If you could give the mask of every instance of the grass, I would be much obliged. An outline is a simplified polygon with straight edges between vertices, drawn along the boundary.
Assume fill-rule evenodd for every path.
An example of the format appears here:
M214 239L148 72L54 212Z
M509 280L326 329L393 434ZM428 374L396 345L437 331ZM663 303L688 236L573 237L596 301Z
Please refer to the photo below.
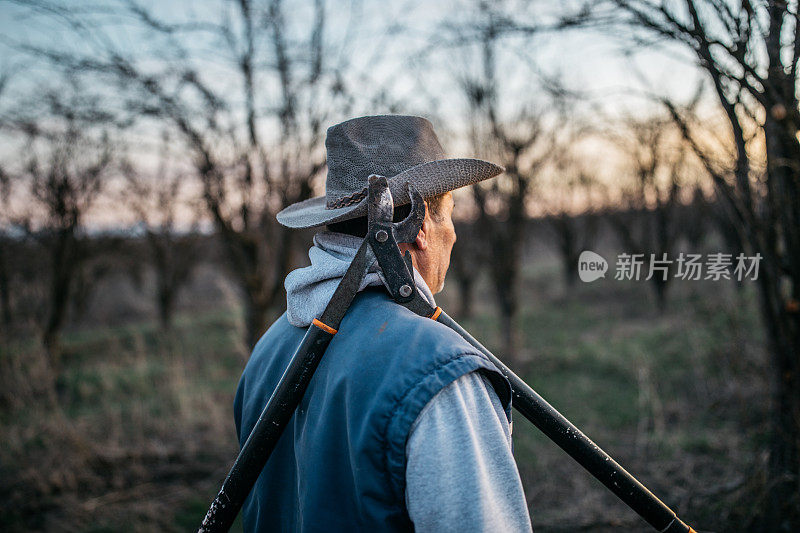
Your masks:
M62 369L55 373L34 341L25 339L0 345L0 501L3 531L184 531L195 528L237 452L231 412L233 394L247 355L241 344L240 315L226 311L182 314L171 335L164 335L151 322L75 331L65 336ZM734 530L745 527L735 505L747 489L745 481L762 458L766 418L763 341L753 292L706 282L673 286L668 310L659 314L645 282L622 283L609 278L564 291L557 264L543 262L526 270L518 328L521 346L511 365L530 385L700 530ZM537 531L650 530L643 522L516 413L514 428L515 451ZM480 285L475 316L461 323L499 354L499 322L487 287ZM445 291L438 300L448 310L456 298Z
M734 531L748 527L737 510L737 502L746 495L748 481L759 467L765 443L766 387L763 342L754 286L738 292L732 285L686 282L672 287L668 309L658 312L646 283L600 280L592 284L580 284L571 291L555 290L540 278L527 278L518 329L522 336L519 353L507 361L540 394L699 530ZM651 531L649 527L518 414L515 420L515 454L531 506L535 531L614 530ZM463 324L499 354L498 321L485 309Z
M209 502L237 449L231 416L232 396L246 357L238 342L239 334L236 318L216 313L179 320L173 333L165 335L151 323L79 331L65 336L61 371L51 378L54 393L50 396L34 391L21 401L10 401L3 404L0 457L4 530L135 531L156 530L185 531L188 511L201 498ZM4 349L3 362L7 368L16 368L18 384L36 378L24 372L31 362L47 361L40 349ZM194 513L196 523L203 513Z

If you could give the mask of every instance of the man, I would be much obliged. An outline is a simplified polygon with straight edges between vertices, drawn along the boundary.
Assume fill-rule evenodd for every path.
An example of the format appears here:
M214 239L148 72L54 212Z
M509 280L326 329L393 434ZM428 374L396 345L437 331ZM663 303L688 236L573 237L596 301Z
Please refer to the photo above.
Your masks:
M242 509L246 531L529 531L531 527L521 481L511 452L509 384L487 359L448 327L416 315L392 301L374 264L330 344L300 404ZM325 196L294 204L278 214L278 221L289 228L328 227L316 235L310 252L311 266L295 270L286 278L287 310L258 342L243 374L233 406L240 443L244 443L310 323L321 315L365 234L367 181L370 174L386 175L396 203L396 220L408 212L408 197L401 192L409 181L426 197L426 215L415 242L400 247L411 252L416 285L422 295L435 307L433 294L442 289L456 235L452 224L453 190L498 175L502 168L477 159L446 159L430 123L421 117L375 116L352 119L328 129L326 141L328 169Z

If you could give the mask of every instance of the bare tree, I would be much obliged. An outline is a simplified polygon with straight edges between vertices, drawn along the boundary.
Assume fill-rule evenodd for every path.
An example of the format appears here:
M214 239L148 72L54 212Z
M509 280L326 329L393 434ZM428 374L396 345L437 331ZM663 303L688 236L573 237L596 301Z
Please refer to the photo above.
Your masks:
M481 80L467 80L464 84L473 123L473 142L479 146L479 139L489 139L490 148L477 150L488 153L505 166L505 174L486 185L473 187L473 196L478 209L478 225L482 240L490 251L489 272L502 320L504 348L509 357L515 352L516 340L515 321L519 310L518 287L523 248L525 243L525 229L528 219L526 207L533 179L546 160L547 152L542 146L548 142L541 120L535 114L524 112L506 122L499 117L496 85L498 78L494 68L494 36L490 28L483 43L485 75Z
M700 185L696 184L693 189L690 202L681 209L681 214L679 218L680 231L681 235L685 238L690 249L700 251L705 241L707 231L710 229L708 224L711 207L710 203ZM731 252L735 251L731 248Z
M276 224L273 217L276 210L312 195L311 181L324 168L325 160L319 146L326 114L314 97L321 85L330 81L329 72L324 71L323 33L325 21L324 5L317 1L314 21L306 43L311 57L297 56L286 34L286 23L283 2L275 0L263 8L242 0L223 23L211 31L211 35L229 50L232 74L238 78L244 107L238 109L224 92L203 81L204 77L197 67L181 63L179 81L168 73L154 79L126 60L105 66L117 75L136 82L141 90L140 111L146 112L151 105L154 116L173 124L195 155L196 168L201 181L203 198L219 232L233 273L244 298L247 345L252 346L266 327L268 310L282 293L282 282L289 268L292 233ZM267 74L279 84L278 96L269 112L277 124L277 138L269 146L260 126L265 117L258 99ZM131 3L131 9L150 32L175 42L176 29L160 22L136 5ZM205 124L193 119L194 109L189 99L198 97L205 105L199 110ZM193 88L194 95L184 97L181 90L169 89L176 84ZM225 157L225 148L231 151L232 156ZM217 149L219 140L223 141L223 149Z
M8 232L11 222L9 217L11 198L11 178L5 168L5 162L0 162L0 323L7 332L12 323L10 269L9 265L10 260L12 240ZM10 74L4 70L0 75L0 93L3 103L7 102L6 91L9 82ZM5 125L0 122L0 126Z
M773 0L760 2L711 0L668 3L645 0L610 0L620 17L617 22L632 30L639 43L652 44L665 41L678 44L691 53L700 69L711 82L715 99L725 117L733 153L730 159L720 161L719 150L709 150L690 109L667 97L661 99L711 176L730 217L741 230L745 248L763 257L758 279L761 311L768 336L774 387L773 434L770 451L766 504L752 524L752 530L787 531L800 529L800 334L800 194L800 141L797 134L800 124L797 93L800 34L797 3ZM764 151L756 149L752 144L763 141Z
M9 269L9 253L11 245L11 238L7 233L7 229L8 220L0 220L0 322L3 326L4 330L8 330L12 323L10 274ZM0 209L4 213L8 213L9 199L9 194L8 192L10 180L5 171L0 166Z
M0 235L0 322L6 330L11 327L12 317L10 293L10 275L8 267L8 262L6 256L8 245L8 238L4 232Z
M606 190L601 184L584 166L579 157L574 152L579 139L573 136L565 146L553 151L551 166L552 183L543 184L542 201L547 213L546 220L556 239L558 250L561 256L565 285L570 290L578 279L578 261L581 252L592 248L596 240L601 220L599 215L606 202Z
M181 288L189 282L193 271L198 262L198 242L196 236L197 227L193 223L182 232L178 229L178 209L184 204L182 196L188 176L173 164L169 153L170 145L169 135L164 134L158 167L152 175L146 175L144 169L138 169L128 162L123 165L123 173L126 179L126 187L123 194L128 200L128 205L135 213L144 232L145 240L156 277L156 304L160 326L165 331L170 331L177 297ZM185 225L191 221L184 220Z
M45 249L48 255L46 296L40 324L43 343L55 365L59 365L60 351L60 332L65 322L70 297L76 273L85 259L82 238L84 218L98 196L112 161L112 144L107 134L96 130L96 125L89 120L84 112L90 97L56 93L48 93L45 99L45 106L41 115L30 118L18 117L12 127L27 133L26 153L23 166L13 178L19 187L24 188L31 201L29 208L18 214L16 224Z
M119 106L132 120L149 127L168 127L191 155L204 206L220 236L232 274L241 291L244 306L246 343L252 346L267 325L269 311L279 300L292 256L293 233L277 224L273 215L283 207L311 196L314 181L326 167L322 142L326 124L349 111L353 103L344 75L347 64L348 35L337 48L327 34L328 11L323 0L314 0L309 11L296 9L282 0L219 2L204 8L203 16L193 15L191 8L169 19L133 0L124 0L121 9L108 16L103 8L77 16L65 3L49 3L47 12L73 30L77 38L92 44L91 53L27 45L20 48L61 68L114 85L119 90ZM122 49L111 36L122 25L142 46L140 50Z
M660 310L664 310L667 303L667 292L674 270L669 258L673 257L680 233L678 221L682 180L686 180L686 145L669 138L670 133L676 133L669 118L648 117L644 119L628 119L623 133L609 134L629 159L632 178L619 209L609 214L608 218L627 253L641 255L649 269L647 276L651 282Z
M528 208L536 177L547 163L557 141L558 131L552 124L556 121L552 110L562 88L557 81L542 75L525 50L541 34L562 29L572 24L568 16L521 25L516 19L536 15L536 6L518 2L494 2L476 1L465 8L466 20L446 25L443 46L457 46L476 53L470 62L477 67L472 75L457 75L467 102L467 122L474 151L498 162L506 167L506 173L489 182L473 187L473 195L478 213L477 224L482 240L489 250L487 268L501 316L505 352L511 355L515 352L516 339L515 322L519 310L518 287L528 219ZM519 93L511 100L513 76L501 67L499 59L508 52L508 35L524 35L524 42L516 50L536 81L526 83L522 106ZM543 90L538 92L543 99L534 103L531 89L534 84ZM508 102L514 102L514 107L509 109Z
M730 253L732 257L736 257L746 252L741 228L734 219L731 218L724 199L719 199L717 194L714 202L709 206L708 213L714 228L717 230L727 253ZM737 288L741 289L744 287L743 280L736 279Z
M458 315L462 318L470 318L473 314L474 289L481 272L481 266L486 264L487 260L485 256L486 249L482 244L476 221L456 221L455 226L458 239L452 250L449 272L455 280L458 287L459 297Z
M88 317L94 297L102 281L119 272L130 264L131 260L140 262L143 254L137 250L130 236L113 232L94 232L81 240L80 250L82 257L79 266L76 270L71 292L69 317L72 323L78 323Z

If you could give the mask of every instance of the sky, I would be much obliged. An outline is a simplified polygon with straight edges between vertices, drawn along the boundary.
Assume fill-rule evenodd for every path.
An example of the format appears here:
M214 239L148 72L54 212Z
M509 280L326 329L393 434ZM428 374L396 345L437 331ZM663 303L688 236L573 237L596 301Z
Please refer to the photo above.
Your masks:
M349 56L352 69L359 72L370 68L378 78L390 79L392 90L413 103L426 93L434 93L447 111L455 113L462 104L455 98L448 98L448 92L454 89L454 77L474 63L474 55L454 47L429 45L449 39L442 27L459 23L474 17L463 7L472 3L465 0L444 0L435 2L416 0L360 0L356 1L328 0L325 5L329 20L325 31L329 40L338 44L342 34L351 35L350 44L341 46L341 52ZM646 103L639 95L643 89L653 89L679 97L688 97L694 89L698 71L684 61L674 61L675 49L664 53L632 50L624 40L599 31L572 30L538 37L524 50L510 41L501 59L504 76L518 85L529 85L534 72L528 64L550 75L559 73L567 86L584 91L605 105L618 109ZM19 77L32 77L38 74L27 59L19 56L9 44L17 43L52 46L60 50L91 50L90 40L77 39L52 17L34 14L13 2L0 0L0 46L3 51L0 62L3 66L24 64L27 72ZM168 2L141 0L140 4L166 20L195 20L218 21L220 11L216 0L175 0ZM151 43L118 16L113 31L105 36L123 50L147 50ZM287 32L307 32L313 14L310 0L287 0ZM87 5L105 5L110 12L119 11L120 0L101 0L91 3L84 0L63 2L78 18ZM553 16L549 2L518 2L522 5L542 6L520 14L523 20L541 21ZM190 49L207 54L213 53L200 32L194 37L183 41ZM399 35L385 36L386 29L402 28ZM86 22L104 17L86 15ZM525 91L518 91L515 98L524 99ZM506 2L513 13L516 2Z
M377 84L403 104L405 112L431 117L452 156L472 156L464 134L466 126L465 102L458 84L464 74L479 75L476 51L467 47L447 46L451 36L446 29L470 19L469 1L459 0L432 2L407 0L391 1L365 0L350 2L339 0L326 2L327 25L325 36L348 66L349 85L356 90L365 83ZM700 75L679 50L632 50L625 40L599 31L574 30L542 36L522 43L518 38L504 41L498 53L498 71L504 88L502 110L512 116L522 107L545 103L537 81L539 76L558 76L568 88L582 92L586 97L581 110L586 115L646 115L657 107L644 94L651 91L685 100L695 91ZM48 12L31 13L16 3L0 0L0 71L14 70L10 92L34 96L51 82L53 71L21 54L16 48L24 44L91 54L104 40L77 37ZM112 47L146 56L164 44L150 40L119 14L119 0L84 1L60 2L68 8L68 14L82 20L115 20L103 37ZM158 2L141 0L141 5L166 20L195 20L217 22L226 15L214 0ZM198 32L182 42L191 54L208 58L202 69L212 84L224 91L237 91L221 67L225 52ZM287 0L286 30L289 37L306 35L313 16L312 1ZM546 21L558 4L543 2L515 2L507 0L507 10L524 20ZM150 153L157 136L147 128L137 131ZM95 215L95 224L113 223L119 214L108 212L103 216ZM88 5L104 6L100 13L86 11ZM261 95L268 101L271 89L267 83ZM350 117L332 117L333 123ZM109 96L119 89L107 87ZM275 129L264 126L266 136ZM361 107L371 113L383 110Z

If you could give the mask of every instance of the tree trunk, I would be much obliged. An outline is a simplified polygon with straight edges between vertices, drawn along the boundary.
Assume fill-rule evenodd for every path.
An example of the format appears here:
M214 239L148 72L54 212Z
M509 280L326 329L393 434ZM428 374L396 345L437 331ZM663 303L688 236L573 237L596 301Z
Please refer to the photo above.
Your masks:
M653 278L651 279L655 293L658 311L661 315L665 312L667 307L667 294L668 282L660 277L660 274L654 274Z
M260 252L265 243L258 241L261 237L253 232L245 231L235 231L220 216L216 217L217 227L233 274L242 293L245 318L244 331L244 340L247 348L251 350L265 330L268 311L271 303L275 285L269 286L268 271L262 263ZM272 260L276 271L280 269L282 263L281 258L273 255Z
M5 242L0 245L0 322L7 330L11 325L12 319L10 297L10 287L7 260L7 246Z
M557 216L553 222L559 239L564 279L566 288L570 290L574 288L578 275L578 266L577 264L579 251L576 253L577 243L576 226L578 222L573 218L566 214L562 214Z
M565 283L567 290L571 290L575 287L576 282L579 278L578 267L578 262L579 254L574 253L574 249L571 253L564 251L562 254L563 273L565 277Z
M501 308L501 316L502 320L501 331L502 335L503 349L507 358L511 362L516 361L517 357L517 332L514 325L516 316L516 305L510 302L504 302Z
M742 239L734 223L729 218L720 213L717 217L717 227L723 242L727 249L725 251L731 254L734 263L737 257L740 253L744 253L744 249L742 245ZM735 281L737 291L741 291L744 287L744 281L737 278Z
M153 265L156 271L157 283L157 304L160 328L165 332L170 331L172 327L172 315L177 287L174 281L173 271L175 267L172 247L174 243L166 236L148 232L148 239L153 257Z
M175 294L171 287L162 285L159 289L158 300L158 305L159 323L162 331L167 332L172 330L172 321L174 306Z
M797 233L800 222L799 191L800 173L795 165L800 158L800 147L795 137L785 133L795 128L768 118L765 124L771 214L783 230L783 244L779 246L773 226L767 228L771 256L776 257L781 246L785 249L783 256L785 263L783 267L776 261L767 261L759 276L762 313L765 320L772 363L773 424L770 451L767 503L763 519L765 530L776 531L800 531L800 313L797 308L800 300L800 244ZM782 278L785 272L788 278L789 294L782 293Z
M448 275L455 280L458 290L458 316L463 320L473 316L474 287L485 258L480 242L482 236L477 229L478 222L469 223L455 222L456 233L459 237L452 251Z
M494 282L496 295L501 316L501 323L500 328L502 339L504 353L510 363L517 357L517 334L515 325L518 309L516 274L508 268L503 269L504 274L499 271L495 271ZM510 261L510 258L506 258L505 261Z
M75 226L59 229L54 237L56 241L53 247L51 270L51 280L49 306L42 340L55 369L59 370L61 354L60 335L64 323L72 280L77 259L76 248Z
M772 436L770 446L769 469L766 507L755 529L763 531L797 531L800 523L800 430L800 346L798 314L788 312L781 304L781 299L772 275L765 272L760 278L760 300L767 333L772 372Z
M471 276L467 275L457 277L457 283L459 287L459 316L463 319L467 319L471 317L473 313L474 280Z
M266 329L269 310L270 306L263 299L259 299L257 295L247 292L244 297L245 327L245 340L247 348L251 350L258 341Z

